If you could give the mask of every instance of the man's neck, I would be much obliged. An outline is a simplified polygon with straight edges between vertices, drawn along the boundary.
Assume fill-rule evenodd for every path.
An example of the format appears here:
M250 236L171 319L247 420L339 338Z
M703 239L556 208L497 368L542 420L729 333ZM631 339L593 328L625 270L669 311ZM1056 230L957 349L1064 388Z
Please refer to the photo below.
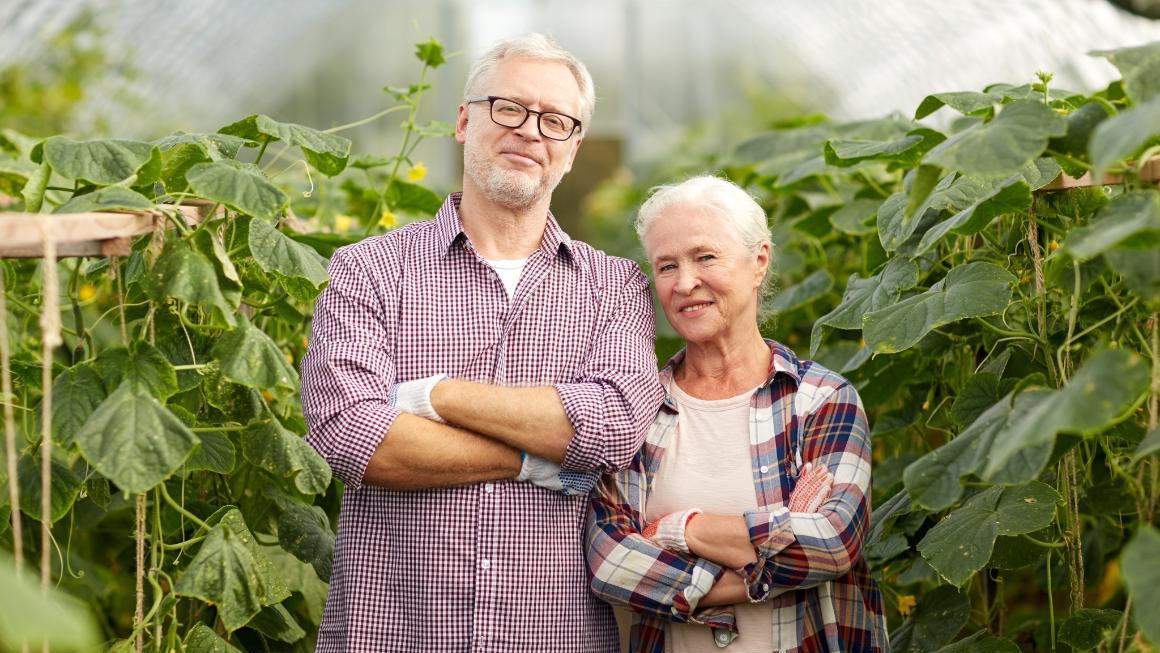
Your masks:
M491 202L478 190L465 185L459 208L459 214L464 231L477 252L486 259L505 260L526 258L540 246L547 222L550 195L527 208L515 208L499 206Z

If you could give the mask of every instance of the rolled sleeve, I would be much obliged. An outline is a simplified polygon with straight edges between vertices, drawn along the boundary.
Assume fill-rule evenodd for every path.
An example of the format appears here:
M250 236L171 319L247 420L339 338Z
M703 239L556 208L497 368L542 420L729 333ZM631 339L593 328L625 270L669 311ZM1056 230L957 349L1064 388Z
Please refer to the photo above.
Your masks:
M723 568L708 560L663 549L639 533L640 513L635 504L641 494L639 462L633 462L634 467L604 478L591 499L586 532L586 550L593 592L607 602L624 606L640 614L680 623L707 623L704 619L719 612L699 612L696 606L724 573ZM722 619L707 620L717 626L732 627L732 614Z
M388 391L395 377L388 315L371 279L357 261L340 248L327 266L332 279L316 302L311 341L302 364L302 406L308 427L307 442L315 448L349 489L359 488L371 458L399 413L388 401Z
M766 601L788 588L807 587L837 578L848 572L861 553L861 547L869 522L870 442L866 419L856 392L852 386L845 384L830 395L824 403L803 422L803 459L825 466L835 478L831 495L816 513L795 513L782 506L770 511L751 511L744 513L751 540L757 553L757 560L743 569L751 601Z
M654 345L655 323L647 277L631 263L631 273L622 290L622 298L607 324L598 336L587 359L582 365L575 382L557 384L555 388L574 432L562 463L562 468L580 471L593 470L612 472L625 468L642 444L649 425L663 398L663 391L658 379Z

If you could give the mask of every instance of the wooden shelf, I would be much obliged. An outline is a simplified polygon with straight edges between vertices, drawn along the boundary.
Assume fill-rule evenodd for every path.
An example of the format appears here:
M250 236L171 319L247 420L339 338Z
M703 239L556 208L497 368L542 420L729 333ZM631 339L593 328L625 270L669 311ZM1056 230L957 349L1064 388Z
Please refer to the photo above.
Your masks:
M1089 171L1078 179L1063 173L1052 182L1040 188L1039 191L1052 191L1093 186L1092 175ZM1141 179L1149 182L1160 183L1160 157L1149 159L1140 172ZM1119 175L1111 175L1105 174L1099 185L1114 185L1123 183L1123 178Z
M131 213L97 212L62 214L36 214L9 212L0 212L0 258L39 258L43 256L43 230L46 226L53 230L56 243L57 256L61 258L84 256L128 256L133 238L151 232L168 220L160 211ZM212 204L181 205L177 209L191 225L199 223L212 208Z

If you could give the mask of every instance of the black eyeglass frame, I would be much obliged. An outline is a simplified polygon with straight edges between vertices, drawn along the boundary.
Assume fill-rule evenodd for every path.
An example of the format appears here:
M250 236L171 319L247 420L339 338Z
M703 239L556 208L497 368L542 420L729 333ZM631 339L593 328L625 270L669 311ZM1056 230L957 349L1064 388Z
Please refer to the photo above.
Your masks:
M536 125L539 132L543 137L560 142L565 142L571 139L581 128L582 124L580 120L569 115L556 111L533 111L521 103L506 97L498 96L481 96L464 99L466 104L482 102L489 102L489 116L496 125L516 129L523 125L532 114L536 114L537 120ZM507 125L499 122L494 115L494 103L498 100L502 100L520 107L526 112L522 121L515 125ZM566 137L560 138L547 134L542 125L542 118L547 114L558 116L573 121L573 127Z

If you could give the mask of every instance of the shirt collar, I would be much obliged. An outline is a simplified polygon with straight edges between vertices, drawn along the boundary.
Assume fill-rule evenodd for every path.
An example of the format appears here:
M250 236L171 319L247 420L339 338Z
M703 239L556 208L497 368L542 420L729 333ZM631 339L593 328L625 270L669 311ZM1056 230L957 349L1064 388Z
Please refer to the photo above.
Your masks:
M445 256L452 246L458 243L460 239L467 240L459 213L459 207L462 196L461 191L450 194L435 215L436 231L441 254ZM572 253L572 239L560 226L549 210L546 225L539 250L547 254L553 255L563 251L570 257Z
M778 374L786 374L797 384L801 383L800 362L795 353L780 343L771 339L764 339L771 352L770 364L765 381L758 388L769 386ZM670 409L676 411L676 403L669 391L669 386L676 369L685 358L686 351L683 347L665 365L658 375L665 392L664 405Z

